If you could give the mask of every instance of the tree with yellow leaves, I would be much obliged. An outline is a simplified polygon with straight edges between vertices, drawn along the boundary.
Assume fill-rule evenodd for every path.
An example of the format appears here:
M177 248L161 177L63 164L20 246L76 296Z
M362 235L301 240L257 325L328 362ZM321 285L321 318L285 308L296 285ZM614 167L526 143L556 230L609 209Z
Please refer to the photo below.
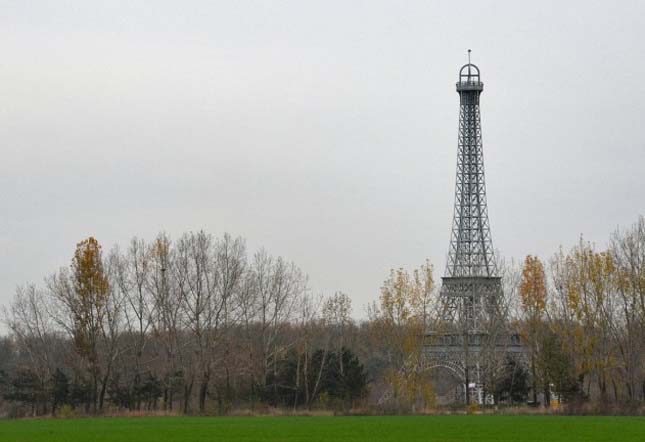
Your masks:
M391 270L389 278L382 285L379 306L372 309L371 315L377 336L387 350L388 364L391 368L385 377L393 393L393 398L397 406L407 405L414 409L418 407L424 408L432 404L434 397L428 378L420 371L423 340L427 328L432 296L434 292L433 268L427 261L424 265L410 273L403 269Z
M101 256L101 248L96 239L92 237L78 243L71 266L72 271L73 291L75 295L76 307L74 313L75 318L74 325L74 339L78 353L87 358L92 365L96 362L97 344L97 337L100 332L101 321L109 293L109 283L104 271Z
M530 360L532 380L533 402L537 404L537 380L538 376L536 367L537 363L539 348L539 334L546 305L547 294L544 267L539 258L529 255L525 259L522 273L522 277L519 288L522 309L524 316L522 334L530 349ZM548 405L548 384L544 386L545 392L545 405Z
M583 369L594 374L602 400L606 400L608 384L608 371L612 369L615 364L611 340L611 330L614 319L612 302L616 269L612 256L607 252L596 252L592 246L583 242L574 250L570 257L575 269L570 282L569 301L582 327L583 335L578 336L583 352Z
M95 413L102 408L111 366L116 354L116 343L119 332L117 328L119 312L119 306L112 298L108 276L104 266L100 244L95 238L90 237L77 244L69 271L63 269L51 278L49 285L54 298L57 315L56 320L70 335L74 344L74 349L90 378L92 411ZM102 364L102 359L107 361Z
M613 383L610 374L618 368L616 353L617 335L614 328L620 322L616 316L615 298L618 274L614 259L610 253L605 251L596 251L593 245L581 239L578 245L565 254L561 253L554 261L556 295L560 296L559 311L553 312L560 315L557 333L562 337L566 344L566 350L574 357L576 370L580 385L585 388L587 396L591 396L591 386L595 380L602 404L608 402L608 389ZM617 396L617 386L613 385Z

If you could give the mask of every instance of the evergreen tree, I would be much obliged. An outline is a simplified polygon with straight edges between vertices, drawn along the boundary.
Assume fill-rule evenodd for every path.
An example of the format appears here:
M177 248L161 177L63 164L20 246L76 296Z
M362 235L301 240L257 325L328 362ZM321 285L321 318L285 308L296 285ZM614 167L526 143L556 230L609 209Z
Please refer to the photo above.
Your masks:
M504 401L508 401L512 404L525 402L528 396L529 388L529 374L526 368L514 358L508 356L503 369L503 373L495 388L494 393L496 402Z
M3 397L7 400L21 402L30 406L32 415L36 415L38 402L45 400L45 388L35 372L29 369L19 369L10 381L8 390Z
M69 381L66 375L59 369L57 369L50 380L51 388L52 412L55 416L57 408L64 404L67 404L69 400Z

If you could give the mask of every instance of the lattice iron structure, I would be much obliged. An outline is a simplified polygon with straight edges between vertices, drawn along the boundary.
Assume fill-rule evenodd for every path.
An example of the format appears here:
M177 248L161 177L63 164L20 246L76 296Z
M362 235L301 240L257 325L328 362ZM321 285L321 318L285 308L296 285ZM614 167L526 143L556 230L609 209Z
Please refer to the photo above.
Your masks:
M460 96L460 109L458 151L454 213L446 277L496 277L496 269L487 209L482 142L480 110L479 101L483 88L478 67L469 63L461 67L456 88Z
M439 298L441 330L435 330L427 334L424 349L424 364L426 369L440 367L448 369L463 383L466 403L473 399L480 403L484 402L483 384L486 377L485 371L491 369L491 360L500 353L521 351L518 337L507 332L500 310L499 302L502 297L502 287L495 260L487 208L480 110L480 98L483 88L479 68L470 62L470 49L468 63L461 67L456 88L460 98L458 150L454 212L447 263Z

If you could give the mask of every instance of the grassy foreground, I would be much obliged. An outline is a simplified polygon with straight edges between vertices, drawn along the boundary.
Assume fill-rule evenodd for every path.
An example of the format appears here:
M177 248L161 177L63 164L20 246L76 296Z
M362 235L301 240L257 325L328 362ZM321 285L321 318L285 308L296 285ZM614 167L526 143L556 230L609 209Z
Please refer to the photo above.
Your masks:
M524 442L591 441L645 442L645 417L580 417L558 416L387 416L383 417L229 417L223 418L193 417L111 418L59 420L0 420L0 442L58 442L93 441L146 442L183 441L197 442L208 441L256 442L288 441L367 441L371 442L390 441L394 442L433 441L493 441Z

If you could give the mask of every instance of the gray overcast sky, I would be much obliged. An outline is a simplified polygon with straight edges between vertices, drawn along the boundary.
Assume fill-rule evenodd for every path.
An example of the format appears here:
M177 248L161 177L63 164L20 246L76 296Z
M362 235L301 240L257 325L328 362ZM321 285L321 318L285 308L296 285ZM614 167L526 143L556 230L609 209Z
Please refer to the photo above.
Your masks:
M262 246L299 264L310 276L314 291L329 293L340 289L353 297L355 314L361 317L365 303L377 298L379 286L391 267L414 267L429 258L441 276L444 268L452 213L459 99L453 87L469 47L483 74L482 121L490 218L495 246L507 258L521 258L529 253L548 258L560 245L571 246L581 234L602 246L615 227L631 225L645 210L645 56L645 1L438 2L326 1L313 2L79 1L25 2L0 0L0 304L9 302L18 283L41 283L44 276L69 264L76 242L92 234L108 249L136 235L150 240L162 229L175 238L184 231L198 229L244 236L251 251Z

